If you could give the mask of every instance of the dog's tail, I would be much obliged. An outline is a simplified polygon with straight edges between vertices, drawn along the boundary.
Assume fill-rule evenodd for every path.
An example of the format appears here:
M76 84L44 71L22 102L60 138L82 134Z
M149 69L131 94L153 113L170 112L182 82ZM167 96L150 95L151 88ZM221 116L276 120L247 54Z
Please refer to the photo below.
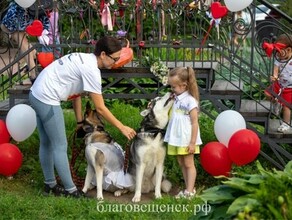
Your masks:
M170 191L172 187L172 185L170 181L164 178L161 183L161 188L162 192L166 193L170 192Z

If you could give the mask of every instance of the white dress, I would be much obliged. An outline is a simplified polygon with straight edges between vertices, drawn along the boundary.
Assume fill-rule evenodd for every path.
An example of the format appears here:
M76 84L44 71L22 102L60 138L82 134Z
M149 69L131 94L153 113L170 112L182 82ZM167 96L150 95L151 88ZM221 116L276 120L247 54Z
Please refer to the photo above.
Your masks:
M178 147L186 147L190 144L192 127L189 112L195 108L199 108L197 100L186 91L178 96L176 96L175 101L172 108L169 122L167 128L164 140L166 142L170 145ZM198 127L198 131L196 141L196 145L201 145L202 141L200 135L200 130Z
M124 173L123 167L124 163L124 153L120 145L116 142L108 144L106 143L102 143L98 142L100 143L92 143L86 146L86 154L90 154L86 156L93 156L90 153L90 148L94 148L99 150L102 151L106 159L105 161L103 175L103 189L106 190L112 185L116 187L121 189L126 188L133 186L133 180L132 176L128 173ZM92 185L96 185L96 179L95 177L92 181Z

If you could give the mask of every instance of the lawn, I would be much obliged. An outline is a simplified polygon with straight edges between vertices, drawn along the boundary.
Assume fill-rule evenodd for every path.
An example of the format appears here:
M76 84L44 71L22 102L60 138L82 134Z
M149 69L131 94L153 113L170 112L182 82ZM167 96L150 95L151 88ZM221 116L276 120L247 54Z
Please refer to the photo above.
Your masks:
M208 220L208 214L211 210L211 206L198 197L192 200L187 200L183 199L179 200L175 199L172 194L168 195L164 194L162 199L145 200L145 195L142 195L142 202L138 204L132 203L130 196L126 196L121 203L105 197L105 201L99 202L94 198L77 199L51 196L47 197L42 195L43 183L43 178L38 158L38 138L36 130L29 138L22 142L16 144L13 140L10 142L19 147L23 155L23 164L17 173L11 179L0 175L0 207L1 219L153 219L183 219L196 218L196 213L204 214ZM134 128L138 128L141 120L140 109L123 103L114 103L111 107L111 111L124 123ZM200 164L199 156L195 157L198 174L196 183L198 195L201 195L203 191L211 187L219 185L222 180L215 178L204 171ZM167 156L165 163L165 171L167 176L176 190L184 185L180 170L174 157ZM200 122L201 134L204 144L216 140L213 129L213 121L201 113ZM67 136L71 138L75 128L75 122L73 110L68 109L64 109L67 131ZM242 167L233 167L232 172L239 174L249 174L258 173L254 162ZM123 147L127 141L116 129L106 123L106 128L118 143L119 142ZM81 160L84 169L81 169L80 176L85 176L85 170L86 164L85 159ZM73 145L69 139L69 147Z

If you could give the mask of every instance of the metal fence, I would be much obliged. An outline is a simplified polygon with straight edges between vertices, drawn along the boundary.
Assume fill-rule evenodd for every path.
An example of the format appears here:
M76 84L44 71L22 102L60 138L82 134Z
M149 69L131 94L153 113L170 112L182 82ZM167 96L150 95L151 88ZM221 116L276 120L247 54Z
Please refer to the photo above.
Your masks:
M57 22L51 22L53 36L58 36L58 40L54 39L46 46L40 44L37 37L27 37L32 47L27 50L23 50L22 45L15 42L10 34L1 33L6 45L1 47L0 54L1 93L3 99L8 96L4 91L22 79L25 72L36 67L28 64L39 61L35 57L35 52L50 49L54 50L58 56L76 51L91 52L96 40L104 35L117 36L123 42L127 38L134 51L134 61L128 65L133 67L145 65L149 67L150 63L145 62L146 58L154 60L160 60L168 66L188 65L197 66L203 66L205 61L219 63L216 76L229 80L237 79L246 86L246 95L252 97L257 93L259 97L267 83L272 70L273 59L267 57L261 46L263 41L271 42L281 33L291 33L291 18L282 13L280 17L269 17L261 21L256 21L257 1L243 10L240 16L236 13L228 11L227 15L215 20L212 15L211 1L201 0L192 2L184 1L168 1L164 0L152 1L128 1L124 0L114 1L114 5L106 2L103 6L104 1L92 1L91 5L87 0L65 0L61 1L54 1L55 6L51 16L59 15ZM8 2L2 0L3 12ZM59 32L55 33L56 28L57 24Z

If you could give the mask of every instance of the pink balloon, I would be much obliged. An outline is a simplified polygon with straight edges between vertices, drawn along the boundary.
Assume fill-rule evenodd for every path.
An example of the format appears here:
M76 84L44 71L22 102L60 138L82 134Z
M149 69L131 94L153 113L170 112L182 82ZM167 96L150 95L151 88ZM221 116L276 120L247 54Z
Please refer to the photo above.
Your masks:
M260 151L260 140L257 134L254 132L248 129L243 129L234 133L231 137L228 146L228 150L230 158L236 165L240 166L245 165L255 160L257 157Z
M1 174L5 176L11 176L18 172L18 171L22 164L23 156L21 152L18 147L10 143L5 143L0 145L0 174Z
M0 144L4 143L8 143L10 140L10 135L5 122L2 120L0 120Z
M229 176L231 170L232 164L232 162L229 157L228 150L226 146L219 142L210 142L204 146L200 154L200 158L201 164L205 171L214 176L224 175L225 176Z

